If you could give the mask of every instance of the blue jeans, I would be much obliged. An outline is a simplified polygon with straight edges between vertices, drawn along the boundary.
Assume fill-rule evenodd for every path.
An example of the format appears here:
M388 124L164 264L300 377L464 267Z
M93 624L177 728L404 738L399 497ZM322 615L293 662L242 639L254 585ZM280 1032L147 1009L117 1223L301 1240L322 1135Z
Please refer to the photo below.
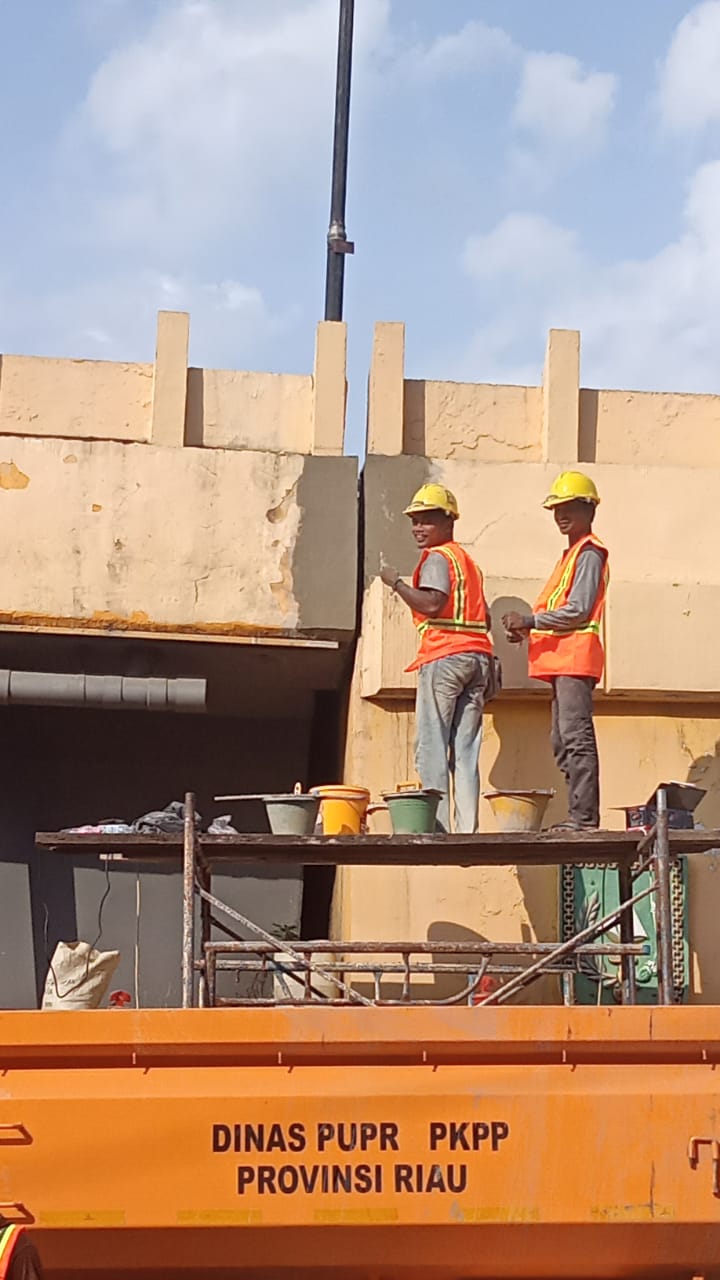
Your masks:
M452 773L454 782L455 831L459 833L477 832L480 793L479 758L482 736L482 718L490 671L488 655L470 652L438 659L419 667L416 709L416 738L415 765L423 787L438 789L444 793L437 813L437 830L446 833L450 831L449 782Z

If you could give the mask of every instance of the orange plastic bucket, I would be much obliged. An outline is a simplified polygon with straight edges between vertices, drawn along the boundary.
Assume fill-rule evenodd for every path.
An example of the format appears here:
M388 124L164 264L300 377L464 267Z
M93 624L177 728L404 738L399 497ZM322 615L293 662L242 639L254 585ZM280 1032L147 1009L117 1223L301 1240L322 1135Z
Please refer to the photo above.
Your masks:
M366 788L336 784L330 784L311 788L310 793L321 798L321 816L324 835L360 835L370 800L370 793Z

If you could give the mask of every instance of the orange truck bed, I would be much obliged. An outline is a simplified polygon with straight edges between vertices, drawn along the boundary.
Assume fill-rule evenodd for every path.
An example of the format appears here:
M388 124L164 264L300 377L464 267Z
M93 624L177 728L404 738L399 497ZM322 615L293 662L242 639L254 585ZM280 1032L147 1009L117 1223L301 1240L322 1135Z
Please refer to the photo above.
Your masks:
M489 1278L720 1277L720 1011L714 1008L306 1008L0 1013L0 1211L30 1224L51 1279L225 1277L372 1280L462 1280Z

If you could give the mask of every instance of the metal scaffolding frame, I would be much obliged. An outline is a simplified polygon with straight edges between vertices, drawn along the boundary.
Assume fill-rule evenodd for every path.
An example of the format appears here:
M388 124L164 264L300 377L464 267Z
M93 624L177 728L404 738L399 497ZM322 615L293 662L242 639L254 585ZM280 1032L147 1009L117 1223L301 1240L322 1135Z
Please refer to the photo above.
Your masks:
M561 974L564 1002L573 1003L574 971L582 954L611 954L621 959L621 1003L636 1003L635 956L647 953L648 947L634 943L632 910L639 900L654 893L656 900L658 979L658 1003L672 1003L672 916L670 908L670 842L665 791L658 795L657 823L651 832L635 842L632 856L617 857L620 905L616 909L563 943L353 943L324 939L313 943L281 943L211 894L212 852L204 849L194 821L194 795L186 795L184 849L183 1005L189 1007L195 1003L195 974L199 976L198 995L199 1004L283 1003L283 996L266 1001L247 998L228 999L217 996L217 972L277 973L291 1003L318 1001L317 978L333 986L337 995L331 1003L397 1004L470 1003L479 1005L504 1003L547 974ZM443 973L467 977L464 988L453 998L436 1001L413 999L410 984L413 976ZM463 841L456 856L458 865L486 865L488 841L504 847L506 836L471 837L474 848ZM545 836L548 864L578 860L578 836L572 836L573 851L549 847ZM402 975L402 999L384 1000L380 989L383 976ZM370 1000L343 979L348 973L373 977L374 995ZM237 936L220 915L254 932L261 942L250 944ZM619 921L621 943L604 947L595 941ZM200 899L200 958L193 956L196 898ZM494 991L481 993L482 980L489 971L505 978ZM633 894L634 879L649 867L653 873L650 887ZM297 837L293 842L299 853L310 854L309 846L324 837ZM412 957L429 953L435 956L466 956L467 960L419 962ZM446 837L421 837L425 848L453 843ZM376 837L374 853L388 852L388 837ZM230 937L226 942L212 942L213 926ZM303 988L294 995L289 991L289 979L298 987L298 974L303 975ZM312 961L318 953L335 956L335 963ZM370 963L349 958L357 954L376 956ZM389 958L394 954L403 956L401 967ZM505 965L490 964L495 957L505 957ZM530 965L522 965L521 958L536 957Z
M632 909L643 897L654 897L659 1004L673 1004L673 921L670 885L671 858L709 850L720 845L720 832L669 831L666 792L657 793L657 820L651 832L558 832L423 836L279 836L255 834L203 835L198 830L194 793L186 794L183 835L87 835L64 833L37 833L36 845L59 852L93 852L106 861L145 863L183 859L182 1007L311 1003L375 1005L450 1004L498 1005L508 1001L548 974L560 976L565 1004L573 1002L574 978L583 956L613 956L620 960L619 1002L636 1004L635 958L648 954L648 944L634 942ZM499 942L280 940L213 894L213 869L258 862L274 865L294 865L561 866L601 863L618 869L619 907L564 941ZM435 977L459 979L460 990L435 1001L413 994L413 980ZM230 998L218 995L217 978L220 973L245 974L260 987L258 993ZM620 943L602 942L603 934L619 923ZM650 885L636 893L635 880L649 870ZM383 994L383 980L397 984L399 992L390 997ZM270 997L266 988L272 975L280 993ZM498 981L490 990L484 981L490 974ZM255 939L240 936L238 926Z

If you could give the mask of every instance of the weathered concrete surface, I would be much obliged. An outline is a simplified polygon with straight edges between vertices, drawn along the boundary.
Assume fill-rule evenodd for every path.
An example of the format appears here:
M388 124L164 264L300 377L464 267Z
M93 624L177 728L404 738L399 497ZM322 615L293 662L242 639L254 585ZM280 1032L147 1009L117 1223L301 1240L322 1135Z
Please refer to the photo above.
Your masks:
M364 471L362 623L350 700L345 777L370 789L374 797L414 777L414 678L403 673L416 645L407 612L377 579L383 558L409 577L418 557L402 509L421 481L435 479L455 492L462 512L456 535L485 571L498 648L503 656L506 692L486 712L481 767L483 789L554 787L557 793L546 818L551 823L567 813L565 785L552 760L548 691L528 684L524 650L507 647L498 618L509 607L529 608L564 546L541 502L559 470L578 467L594 476L602 497L595 528L611 551L611 581L605 629L607 668L595 715L601 763L602 824L617 829L625 820L617 807L643 801L663 778L693 781L709 791L696 816L707 826L720 826L720 723L715 636L720 616L720 567L716 512L720 478L720 397L579 390L577 334L551 334L543 388L472 387L405 381L404 454L397 457L395 421L383 442L381 412L374 414L373 450ZM339 869L335 890L332 925L337 936L517 940L557 936L557 872L519 867L493 870ZM692 954L691 1000L720 1003L720 978L715 960L720 877L716 856L689 859L689 913ZM529 1000L560 998L557 986L551 982L527 995ZM482 829L493 830L492 816L485 800L479 813Z
M0 565L0 622L33 625L79 625L114 630L194 632L229 636L259 632L293 633L302 626L348 633L354 632L356 540L355 459L308 458L298 454L159 448L148 445L24 438L9 441L3 462L28 478L24 488L0 489L0 533L7 551ZM319 548L323 550L333 591L326 591L316 573ZM297 563L307 599L302 601L295 579ZM303 476L305 497L298 497Z
M433 468L429 458L403 455L393 458L368 455L362 474L363 556L363 572L365 585L378 574L384 560L395 566L402 575L411 574L417 560L417 550L410 534L410 521L402 513L414 492L432 477Z
M314 456L304 459L295 497L299 511L299 526L292 562L293 591L298 602L298 626L299 630L321 630L342 633L353 631L355 626L357 593L358 487L356 459Z
M603 496L594 528L611 550L611 582L606 620L607 667L603 688L608 694L716 698L717 670L713 648L705 642L720 617L720 570L715 505L720 485L720 470L661 467L641 469L604 464L587 468ZM379 572L383 557L409 577L418 557L403 510L415 488L427 478L443 483L456 494L460 508L457 536L483 570L500 644L500 616L515 600L529 609L564 547L552 518L540 505L558 470L558 463L496 464L456 460L369 456L364 473L365 591ZM507 648L504 654L517 678L508 680L507 688L527 688L528 680ZM372 597L372 616L395 609L390 599ZM394 610L407 635L400 654L410 654L411 640L406 617ZM374 641L388 633L388 618L372 625ZM645 638L657 637L650 654Z
M153 365L79 359L75 360L3 355L0 359L0 432L12 434L145 441L150 438L153 385Z
M346 398L346 324L322 322L318 325L316 359L312 375L187 368L190 317L186 312L159 312L154 364L0 355L0 433L143 442L178 449L183 445L339 456L343 454Z
M405 332L403 324L376 324L370 378L368 452L388 456L404 454L481 462L595 462L629 466L720 467L720 396L580 388L580 334L573 330L549 330L542 386L519 386L404 379Z
M491 869L339 868L334 897L333 926L336 937L384 937L510 940L558 937L558 881L555 869L517 867ZM696 815L707 827L720 826L720 711L685 703L598 702L596 724L601 763L602 824L610 829L622 829L625 817L616 807L646 800L661 779L687 780L709 790ZM482 789L552 787L557 791L546 817L548 823L561 820L567 814L565 785L553 761L550 745L550 706L546 699L503 698L490 706L485 718L481 766ZM413 762L415 725L412 701L368 701L359 695L357 667L351 699L345 774L348 781L370 788L373 797L417 776ZM716 964L717 921L720 910L720 858L713 855L689 858L689 903L692 952L692 1001L720 1004L720 973ZM486 800L481 801L481 829L495 829ZM548 982L539 998L558 1000L556 984ZM530 1003L539 999L537 990L527 996Z
M579 457L582 462L606 462L630 467L638 465L704 468L720 467L720 396L663 392L644 392L582 389L580 393Z
M188 372L188 395L185 427L187 444L216 448L282 451L308 453L312 452L313 410L313 379L309 376L190 368Z
M488 461L538 461L541 457L542 391L537 387L405 380L404 453L452 458L467 458Z

